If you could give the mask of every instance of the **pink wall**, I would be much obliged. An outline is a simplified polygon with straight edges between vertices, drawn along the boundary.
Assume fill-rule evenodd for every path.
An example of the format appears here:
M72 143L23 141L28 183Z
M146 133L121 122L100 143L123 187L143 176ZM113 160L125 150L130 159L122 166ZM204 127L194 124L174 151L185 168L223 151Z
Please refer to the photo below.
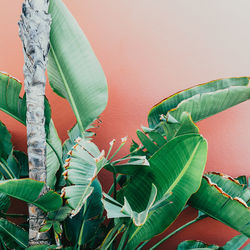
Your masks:
M147 125L146 118L150 107L163 98L182 89L201 83L219 78L235 76L250 76L250 17L249 13L250 2L243 0L200 0L172 0L108 0L104 1L96 0L64 0L84 30L96 53L103 67L107 77L109 86L109 102L106 110L101 118L103 122L97 133L96 142L100 147L106 149L109 141L114 138L118 139L127 135L131 138L135 138L135 131L142 125ZM235 176L249 174L250 150L249 144L250 138L249 119L250 102L246 102L224 112L199 123L200 131L208 141L209 147L208 160L206 170L211 171L220 171ZM1 7L0 24L1 35L0 42L0 69L10 73L23 81L22 67L23 62L17 24L19 18L22 0L10 1L0 0ZM207 219L192 226L188 229L178 234L163 245L162 249L174 249L179 241L186 239L199 239L212 243L223 244L237 232L224 225L211 219ZM66 131L74 124L74 117L68 104L55 95L47 85L47 94L52 107L55 124L62 139L66 139ZM13 134L13 142L17 149L25 150L25 128L0 112L1 118ZM182 224L194 216L194 211L190 209L172 228ZM105 181L111 176L104 171L101 180Z

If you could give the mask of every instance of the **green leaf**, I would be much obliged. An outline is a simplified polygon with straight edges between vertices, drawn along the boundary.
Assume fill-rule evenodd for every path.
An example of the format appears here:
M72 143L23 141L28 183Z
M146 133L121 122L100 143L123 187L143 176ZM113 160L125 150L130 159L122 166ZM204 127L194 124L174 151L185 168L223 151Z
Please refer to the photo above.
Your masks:
M152 154L156 152L159 148L159 147L155 145L153 141L142 132L140 130L136 130L138 131L136 132L138 137L146 149Z
M51 212L48 215L48 220L58 221L60 222L65 220L70 214L72 209L68 206L62 206L64 207L60 207L59 210Z
M250 196L250 190L245 188L231 177L222 174L216 173L208 173L203 177L201 186L197 193L194 194L189 201L190 205L198 209L212 217L224 223L245 235L250 237L250 229L249 225L250 217L250 211L247 202L249 202Z
M0 72L0 110L8 114L20 122L25 125L26 123L26 105L25 100L19 97L22 86L21 82L18 81L18 80L6 73Z
M102 195L102 191L101 186L98 180L94 180L93 184L92 182L93 192L87 200L85 207L82 207L80 211L76 216L67 218L65 225L66 233L67 237L71 243L76 244L80 242L80 245L84 245L93 241L93 242L97 243L95 239L97 235L96 234L102 220L103 206L101 200Z
M239 78L234 78L222 79L210 82L203 84L184 90L173 95L163 100L154 106L150 111L148 118L149 126L152 128L156 126L160 121L160 115L162 114L166 115L167 113L173 117L178 120L183 111L186 111L190 113L194 122L204 119L215 114L233 106L249 99L250 97L250 89L248 86L250 80L246 77Z
M0 159L0 171L1 175L5 177L5 179L14 179L16 177L14 172L13 171L12 167L8 164L8 162L3 159ZM13 161L12 163L14 163Z
M245 188L249 187L248 188L250 187L250 182L248 181L246 176L240 176L235 179L238 180L241 185L242 183L245 187Z
M13 197L24 201L28 203L31 203L40 208L46 212L56 210L62 205L62 200L59 194L58 194L51 190L46 193L40 197L39 198L40 193L44 187L45 185L44 183L40 182L30 179L21 179L19 180L14 180L0 181L0 192L2 192L8 195Z
M119 173L120 174L133 175L139 170L146 167L149 167L149 163L146 158L145 156L134 156L118 160L112 163L106 165L103 167L107 170L117 174ZM124 160L129 160L128 162L122 163Z
M248 239L249 238L244 235L238 235L234 237L223 246L223 249L225 250L240 249L240 248Z
M163 196L161 200L155 202L156 197L157 193L157 189L155 185L153 184L152 183L152 188L148 202L146 209L138 213L132 209L126 197L124 197L124 203L123 207L119 202L116 201L111 197L106 194L103 194L105 198L102 201L107 212L107 217L110 218L115 218L130 217L135 225L137 226L141 226L145 223L149 213L155 210L168 204L170 203L167 200L171 194L171 193Z
M28 156L24 153L20 151L16 151L16 149L13 153L13 154L17 161L20 168L19 178L20 177L21 178L27 178L29 176L28 161Z
M76 143L75 141L77 138L82 136L82 134L79 128L78 124L75 124L68 132L69 139L68 137L68 139L64 141L63 146L63 158L64 162L67 158L69 158L68 152L69 152Z
M26 125L26 98L25 93L23 97L24 98L19 97L22 86L21 82L12 76L6 73L0 72L0 110L1 110L15 119L25 125ZM45 123L46 131L48 130L50 119L50 113L51 113L49 104L47 99L45 99L45 113L46 119Z
M0 139L1 137L0 144L0 158L2 158L7 159L12 150L11 136L5 125L0 121Z
M90 45L80 27L76 21L61 0L52 0L48 9L53 21L51 26L50 41L50 50L48 68L49 81L53 90L58 94L68 100L75 114L79 127L82 132L102 113L106 106L107 102L107 88L106 79L101 67Z
M53 222L53 228L56 234L61 235L63 231L61 224L57 221Z
M60 167L60 164L62 168L62 146L61 141L58 135L53 122L54 121L50 120L49 130L47 138L46 155L47 176L47 185L51 188L53 189L55 185L56 181L56 174Z
M182 242L178 245L177 250L181 250L198 249L220 249L220 247L216 245L209 245L203 242L199 241L191 240L187 240ZM233 249L234 248L230 249L233 250Z
M185 205L189 198L199 187L203 171L205 166L207 154L207 145L205 140L199 135L190 134L190 135L179 136L170 141L159 149L149 160L150 164L150 167L138 172L131 180L122 191L121 189L119 196L127 198L129 203L134 211L141 212L146 208L152 184L153 182L158 190L156 201L161 200L164 196L170 192L174 192L169 199L172 203L167 206L160 207L152 212L148 217L145 224L140 227L131 227L128 243L128 248L134 248L141 242L150 239L154 236L162 232L174 221Z
M1 218L0 219L0 234L6 246L10 249L23 249L27 247L28 247L28 233L20 227L12 223L5 219Z
M3 194L5 193L0 193L0 213L1 211L3 212L7 212L7 211L10 206L10 200L8 196L9 195Z
M33 250L46 250L55 249L58 247L55 245L37 245L29 247L26 249ZM65 249L67 248L62 248Z
M47 232L51 229L52 225L52 222L47 222L46 224L41 227L39 231L42 232Z
M242 247L242 250L249 250L250 248L250 244L246 245L243 249Z
M188 134L197 134L199 133L199 129L195 124L192 119L190 114L187 112L183 112L180 117L179 122L180 123L170 124L167 122L160 122L157 127L156 130L157 130L167 137L167 139L168 141L172 139L177 136Z
M67 200L68 204L74 209L72 212L73 215L77 214L92 192L94 188L91 185L101 168L99 165L105 158L99 150L96 145L87 139L83 138L78 138L76 143L68 153L70 156L70 158L66 159L65 168L66 170L63 174L66 180L71 184L63 188L62 192Z

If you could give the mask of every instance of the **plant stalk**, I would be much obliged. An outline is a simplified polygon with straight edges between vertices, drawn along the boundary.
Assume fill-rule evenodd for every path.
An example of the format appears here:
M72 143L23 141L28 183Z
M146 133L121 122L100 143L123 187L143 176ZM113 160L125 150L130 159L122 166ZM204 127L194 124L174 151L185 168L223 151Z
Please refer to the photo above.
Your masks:
M46 139L45 126L44 105L44 101L46 78L45 74L47 63L47 58L49 50L49 41L51 18L48 12L49 0L25 0L22 6L22 12L19 24L19 35L23 44L24 61L25 63L23 69L25 78L24 82L24 86L26 94L26 100L27 110L26 114L27 136L27 141L29 165L29 177L35 180L46 182L47 177L46 168ZM45 218L44 212L33 205L29 205L29 245L50 244L50 238L48 233L41 233L39 230ZM48 190L45 188L40 195L44 194Z
M205 215L203 216L198 217L191 221L178 228L165 237L157 243L152 247L148 250L152 250L155 249L161 244L171 237L175 234L187 227L196 222L202 219L208 217Z

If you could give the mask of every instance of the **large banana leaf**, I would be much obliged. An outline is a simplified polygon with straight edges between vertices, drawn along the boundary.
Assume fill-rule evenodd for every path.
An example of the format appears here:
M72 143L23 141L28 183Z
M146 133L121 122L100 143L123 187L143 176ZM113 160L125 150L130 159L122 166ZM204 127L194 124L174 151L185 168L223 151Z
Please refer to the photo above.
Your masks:
M205 166L207 154L207 145L205 140L199 135L190 134L176 137L163 146L149 159L150 167L144 169L138 172L127 185L127 186L119 192L120 199L119 197L120 202L124 196L126 197L133 210L138 212L143 211L146 207L148 202L152 184L156 186L158 191L156 201L160 200L165 195L170 192L173 192L169 199L172 203L166 206L160 207L149 214L145 223L143 226L139 227L132 226L130 232L128 243L127 245L128 249L133 249L141 242L149 239L162 232L174 221L185 205L190 196L199 188L203 171Z
M49 81L54 91L61 96L68 100L75 114L79 127L82 132L100 115L106 106L107 102L107 88L106 79L101 67L87 39L76 21L67 8L61 0L52 0L48 9L53 21L51 26L50 41L50 50L48 68Z
M249 188L246 188L237 181L230 177L222 174L216 173L209 173L203 176L201 185L197 193L196 193L190 198L189 203L192 206L198 209L212 217L224 223L245 235L250 237L250 228L249 224L250 220L250 212L249 208L250 192Z
M250 97L249 78L245 77L235 78L222 79L199 85L177 93L163 100L154 106L150 111L148 118L149 126L153 127L160 122L160 115L162 114L166 115L168 113L178 120L183 111L186 111L190 113L194 122L201 120L213 115L233 106L249 99Z
M60 195L53 191L49 191L40 197L38 197L45 185L43 182L39 182L31 179L20 179L18 180L12 180L0 181L0 192L4 193L15 198L22 200L28 203L31 203L45 211L45 212L52 211L56 210L60 208L62 204L62 200L60 196Z
M0 110L8 114L26 126L26 104L25 95L23 98L19 97L22 85L18 80L6 73L0 73ZM56 177L55 175L60 165L58 157L60 158L62 153L61 154L62 149L60 147L61 143L53 123L51 119L50 120L51 113L49 104L47 100L45 100L46 131L47 133L47 167L48 171L47 180L47 184L53 189Z
M13 223L9 222L8 220L1 218L0 219L0 236L2 240L3 244L4 244L10 249L24 249L28 247L28 232L25 231L25 230L18 226Z

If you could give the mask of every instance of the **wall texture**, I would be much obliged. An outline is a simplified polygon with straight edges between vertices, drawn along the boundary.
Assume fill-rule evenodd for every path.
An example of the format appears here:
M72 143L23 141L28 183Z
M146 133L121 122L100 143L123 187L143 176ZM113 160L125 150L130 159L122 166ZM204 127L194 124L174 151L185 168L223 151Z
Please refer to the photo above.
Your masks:
M95 140L99 147L106 149L109 141L114 138L118 139L127 135L131 138L135 138L135 131L142 125L147 125L146 118L150 107L163 98L178 91L199 83L205 82L219 78L237 76L250 76L250 35L248 31L250 26L250 2L245 0L202 0L174 0L125 0L64 0L84 30L98 57L103 67L107 77L109 86L109 103L104 113L101 117L102 123ZM199 123L200 131L208 141L209 147L208 160L206 170L211 171L215 170L234 176L249 174L250 150L249 144L250 138L249 119L250 102L246 102ZM23 58L21 43L18 34L17 22L21 12L21 0L9 1L0 0L1 11L0 24L1 35L0 42L0 70L5 71L23 80L22 68ZM211 219L207 219L192 226L167 241L160 249L174 249L179 241L186 239L197 239L221 245L237 233L228 227ZM68 104L53 93L47 84L47 94L52 107L54 121L62 140L66 139L66 132L74 123L74 117ZM16 148L25 150L26 137L24 127L0 112L0 118L8 127L13 135L12 140ZM172 226L170 230L182 224L195 216L195 212L191 208ZM101 178L101 182L109 180L110 176L104 171Z

